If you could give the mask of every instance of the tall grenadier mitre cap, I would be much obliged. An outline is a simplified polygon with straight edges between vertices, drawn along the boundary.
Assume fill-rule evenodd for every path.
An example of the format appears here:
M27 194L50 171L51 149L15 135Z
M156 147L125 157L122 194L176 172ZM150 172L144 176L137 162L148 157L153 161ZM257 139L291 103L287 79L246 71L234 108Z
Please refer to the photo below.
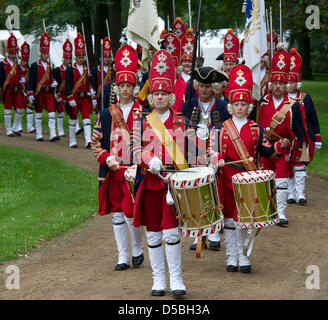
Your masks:
M164 91L170 93L172 93L174 89L175 73L175 68L174 64L173 59L169 52L165 50L159 50L153 56L151 68L149 76L149 92L152 93L156 91Z
M272 60L272 70L270 82L274 82L276 81L286 83L288 82L288 78L290 66L290 56L288 52L284 49L280 49L274 53Z
M50 37L47 32L44 32L40 39L40 52L43 53L49 53L50 49L50 41L51 41Z
M174 63L175 66L179 66L179 65L181 61L181 50L180 52L181 43L179 37L175 34L171 32L164 35L163 38L165 41L165 45L166 49L171 55L173 59Z
M15 54L19 51L18 50L17 40L13 33L10 33L10 35L7 41L7 52L11 54Z
M78 31L77 36L74 41L75 52L75 56L85 56L86 54L85 45L85 41L82 35L81 35Z
M295 48L293 48L291 49L290 58L290 63L289 78L288 80L292 82L301 82L301 72L302 62L302 58Z
M30 46L25 40L21 47L21 60L23 61L27 61L27 62L29 61L30 51Z
M186 28L184 23L182 21L180 17L177 17L175 22L172 25L173 31L178 37L180 39L184 36L186 32Z
M252 100L252 96L253 80L252 73L248 66L244 65L235 65L231 70L229 74L229 85L230 89L229 94L229 99L230 103L238 101L245 101L251 104Z
M228 29L228 31L224 39L224 62L236 62L238 57L239 57L239 40L237 36L233 33L233 29Z
M194 45L195 37L193 34L193 30L192 28L188 28L186 33L181 39L181 51L180 60L183 61L192 61Z
M103 41L103 53L104 57L111 57L112 43L109 39L110 38L106 37L105 38Z
M137 53L135 49L129 45L125 45L119 49L116 53L115 58L116 80L116 84L118 85L121 83L129 83L136 87L137 81L136 75L138 68L138 57Z
M64 59L68 58L66 59L70 59L72 58L72 54L73 48L72 44L68 38L67 38L63 45L63 57Z

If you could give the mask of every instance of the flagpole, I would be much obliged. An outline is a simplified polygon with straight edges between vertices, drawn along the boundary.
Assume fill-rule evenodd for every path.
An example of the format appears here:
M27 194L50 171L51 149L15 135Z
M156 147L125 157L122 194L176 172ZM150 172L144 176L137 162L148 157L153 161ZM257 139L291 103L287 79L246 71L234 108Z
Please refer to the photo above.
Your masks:
M192 23L191 8L191 0L188 0L188 7L189 21L189 28L192 28Z

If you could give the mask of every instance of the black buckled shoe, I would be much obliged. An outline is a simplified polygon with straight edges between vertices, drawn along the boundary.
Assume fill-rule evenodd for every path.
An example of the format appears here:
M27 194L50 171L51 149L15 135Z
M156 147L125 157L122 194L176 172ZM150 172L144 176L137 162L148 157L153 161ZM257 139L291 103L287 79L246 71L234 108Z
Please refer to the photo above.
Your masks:
M229 272L238 272L238 266L231 265L227 265L226 267L226 271Z
M296 204L296 203L295 199L290 198L290 199L287 200L287 204Z
M22 133L18 132L13 131L13 132L15 135L20 137L22 135L20 134Z
M129 266L131 265L124 263L120 264L117 264L115 267L115 271L122 271L127 269L131 267Z
M215 251L219 251L220 249L220 241L210 241L209 248L209 250Z
M55 137L54 137L49 140L50 142L54 142L58 140L56 135Z
M173 290L172 293L174 297L178 297L186 294L186 291L184 290Z
M75 145L70 146L70 148L78 148L78 147L75 143Z
M151 293L152 296L164 296L165 294L165 290L152 290Z
M188 248L191 250L196 250L197 244L198 243L194 243ZM205 249L207 249L207 244L205 244Z
M140 267L140 266L144 260L144 255L142 254L136 257L132 257L132 263L133 267L138 268L136 267Z
M80 135L83 131L83 128L80 128L77 132L76 130L76 135Z
M15 134L13 133L11 133L6 135L9 137L15 137Z
M301 198L300 200L299 198L298 204L302 206L306 205L307 204L307 200L303 198Z
M86 146L87 149L91 148L91 142L89 142Z
M276 225L282 226L283 225L287 225L288 224L288 220L286 219L280 219L279 223Z
M240 272L245 273L250 273L251 271L251 265L247 265L245 266L240 266Z
M45 140L42 138L37 138L36 141L39 142L43 142Z

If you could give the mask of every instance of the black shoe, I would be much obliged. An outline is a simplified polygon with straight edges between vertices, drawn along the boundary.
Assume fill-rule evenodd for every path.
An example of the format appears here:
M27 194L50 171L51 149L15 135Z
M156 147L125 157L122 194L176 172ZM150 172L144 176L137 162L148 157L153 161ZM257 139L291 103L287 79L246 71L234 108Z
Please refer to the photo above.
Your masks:
M186 294L186 291L184 290L173 290L172 293L174 297L176 297L181 296Z
M29 133L33 133L37 130L34 129L30 131L26 131Z
M78 148L78 147L75 143L75 145L70 146L70 148Z
M197 244L198 243L196 243L192 244L189 248L191 250L196 250ZM207 244L205 244L205 249L207 249Z
M15 137L15 134L13 133L9 134L6 135L9 137Z
M226 271L229 272L238 272L238 266L230 265L229 264L226 268Z
M78 135L82 133L83 132L83 128L81 128L74 134Z
M142 254L136 257L132 257L132 263L133 267L139 267L142 263L144 260L144 255Z
M286 219L280 219L279 223L276 225L282 226L283 225L287 225L288 224L288 220Z
M15 135L20 137L21 135L21 133L19 132L14 132L13 130L13 132Z
M246 265L248 266L240 266L240 272L245 273L250 273L251 271L251 265Z
M43 142L45 140L43 138L39 138L35 140L38 142Z
M55 137L54 137L49 140L50 142L54 142L58 140L56 135Z
M60 138L62 138L66 136L64 133L63 135L59 135Z
M87 149L91 148L91 142L89 142L86 146Z
M59 136L56 136L55 139L57 141L61 139Z
M165 294L165 290L152 290L151 293L152 296L164 296Z
M220 249L220 241L210 241L209 248L209 250L215 251L219 251Z
M299 198L298 204L302 206L306 205L307 204L307 200L303 198L301 198L300 200Z
M287 200L287 204L296 204L296 203L295 199L291 199L293 198Z
M115 271L122 271L127 269L131 266L130 265L123 263L121 264L117 264L115 267Z

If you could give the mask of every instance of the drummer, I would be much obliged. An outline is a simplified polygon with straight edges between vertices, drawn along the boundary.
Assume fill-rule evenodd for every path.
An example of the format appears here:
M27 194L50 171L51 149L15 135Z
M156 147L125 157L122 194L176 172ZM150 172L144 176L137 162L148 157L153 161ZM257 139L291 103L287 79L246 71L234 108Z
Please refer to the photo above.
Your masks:
M127 225L129 230L132 249L132 263L133 267L139 267L144 260L141 230L132 226L133 214L133 208L132 197L124 177L124 172L126 169L121 167L120 162L130 163L130 155L123 150L128 150L130 142L130 132L132 128L134 120L141 116L142 107L134 100L135 89L137 82L136 73L138 66L138 59L137 54L132 46L126 45L119 49L115 55L116 77L116 89L120 101L101 111L96 117L94 129L92 137L92 149L100 165L99 172L99 215L111 214L114 233L118 251L118 262L115 267L115 271L122 271L130 268L130 259L127 235Z
M223 122L219 134L218 139L215 140L215 129L211 133L210 163L221 169L218 180L219 192L220 198L224 207L223 211L224 215L224 229L223 233L225 242L227 259L226 268L228 272L237 272L239 263L241 273L249 273L251 270L251 265L248 257L243 254L243 244L248 236L247 230L240 228L237 218L237 208L235 202L232 183L232 176L243 171L250 171L257 170L257 157L259 152L264 157L274 157L281 153L282 150L290 145L287 139L278 140L274 145L270 145L265 134L264 129L248 118L248 117L254 106L251 104L253 83L251 70L245 65L237 65L232 68L230 72L230 77L231 89L229 95L229 103L227 107L230 114L232 114L232 118ZM225 165L229 161L236 161L239 160L246 160L244 162L233 165Z
M153 273L153 283L151 296L165 296L166 285L165 260L162 238L165 242L166 259L170 277L170 288L174 297L186 295L186 290L182 277L182 262L180 236L178 224L173 207L174 202L166 184L162 178L166 174L160 171L164 165L168 168L181 170L189 167L185 158L186 154L181 150L187 150L176 143L178 137L176 133L180 132L184 138L186 119L182 116L175 114L169 106L174 105L175 97L173 93L175 76L174 62L170 54L165 50L161 50L154 53L149 79L149 90L148 101L153 108L153 112L135 121L132 133L132 148L133 162L138 164L135 183L134 226L138 227L142 225L146 226L149 258ZM174 145L172 149L164 146ZM187 142L182 139L182 144ZM173 129L174 135L170 135Z

